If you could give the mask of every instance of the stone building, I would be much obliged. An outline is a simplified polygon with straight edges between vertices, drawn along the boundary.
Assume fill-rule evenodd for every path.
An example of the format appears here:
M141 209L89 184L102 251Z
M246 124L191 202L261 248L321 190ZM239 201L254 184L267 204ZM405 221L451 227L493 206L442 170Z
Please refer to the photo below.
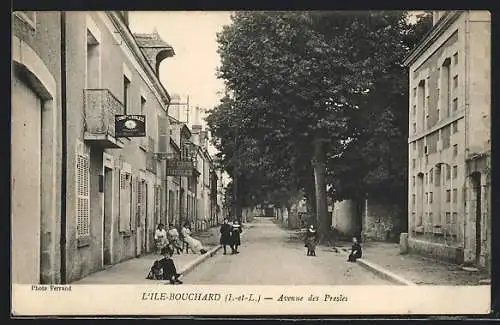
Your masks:
M169 123L167 113L170 97L158 78L158 68L161 60L174 55L174 50L154 34L147 43L138 41L129 30L127 12L108 11L101 12L14 12L13 28L12 139L13 149L12 162L13 168L12 181L13 259L12 263L13 281L20 283L67 283L80 279L109 265L150 252L153 246L153 235L156 224L167 219L166 161L158 158L168 151ZM115 114L145 115L146 137L118 137L115 128Z
M153 238L155 227L166 215L165 161L157 159L157 154L167 150L165 139L169 137L167 113L170 97L158 78L158 68L161 60L175 54L168 44L159 41L155 52L144 52L141 46L129 29L127 12L66 12L66 54L67 102L70 109L67 116L68 131L67 135L68 153L67 192L64 198L67 202L66 243L67 264L66 281L71 282L115 263L150 252L153 246ZM137 114L146 116L146 137L117 138L114 122L115 114Z
M40 283L57 283L61 281L61 250L60 242L61 217L64 206L61 201L62 165L59 157L63 156L63 125L61 118L66 107L62 100L62 81L63 77L61 43L61 13L55 12L42 13L31 11L20 11L13 14L12 24L11 153L11 279L13 283L27 284Z
M472 264L489 269L491 244L490 159L490 116L491 112L490 71L491 67L490 14L486 11L441 11L433 13L434 26L429 33L411 53L404 62L409 68L409 155L408 204L409 250L423 254L458 263Z

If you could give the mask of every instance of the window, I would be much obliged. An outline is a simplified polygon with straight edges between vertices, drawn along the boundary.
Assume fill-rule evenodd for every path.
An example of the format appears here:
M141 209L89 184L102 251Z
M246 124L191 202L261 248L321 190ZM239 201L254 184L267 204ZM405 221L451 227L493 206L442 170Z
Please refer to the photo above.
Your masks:
M416 114L416 105L413 105L412 112L412 114L415 118Z
M90 203L89 186L90 188L89 165L89 156L82 154L77 154L76 171L76 182L77 200L76 204L77 230L77 238L85 238L90 236L90 206L89 208Z
M441 172L440 168L436 168L435 182L434 182L437 187L441 186L440 185L441 179Z
M424 177L425 181L425 184L428 184L428 175L426 172Z
M416 127L416 123L413 123L412 130L413 130L413 134L416 134L417 130Z
M412 206L415 207L416 197L416 196L414 193L412 196Z
M450 180L451 176L451 167L448 165L446 165L446 180Z
M458 216L457 212L453 212L452 217L451 223L454 224L458 223L457 222Z
M446 212L445 214L446 218L445 222L447 223L445 224L451 224L451 216L450 212Z
M457 201L457 189L453 189L453 203L456 203Z
M415 176L413 176L412 179L412 186L415 186L416 180Z
M85 55L86 59L85 74L85 85L87 89L101 89L101 50L100 46L101 40L101 33L99 29L95 23L88 14L86 17L86 50Z
M457 157L458 153L458 145L456 144L454 145L453 146L453 156L454 158Z
M416 165L416 159L414 159L416 158L412 159L412 168L415 169Z
M426 96L425 91L426 87L425 80L421 80L419 83L418 88L417 108L419 111L419 117L418 117L420 128L423 128L425 124L425 114L426 116L425 107Z
M453 133L457 133L458 131L458 121L456 121L452 123L452 131Z
M451 134L450 133L451 130L449 125L441 129L442 135L441 133L442 141L442 149L446 149L450 147Z
M416 144L415 140L412 144L413 148L413 151L416 151Z
M432 225L434 222L433 217L433 213L431 212L429 212L429 221Z
M144 115L146 111L146 100L145 98L141 96L141 115Z
M452 107L453 111L457 111L458 109L458 98L454 98L452 103Z
M442 89L443 93L443 95L441 99L441 103L442 103L441 107L445 108L444 113L447 118L450 114L450 103L451 93L450 80L451 82L450 65L451 61L450 58L446 58L448 59L445 59L442 65L441 82L440 89Z
M453 88L457 88L458 86L458 75L455 75L453 78Z
M429 203L428 193L426 191L425 193L425 202L428 203Z
M458 166L454 165L456 166L453 166L453 170L452 175L454 180L455 179L458 177Z
M429 181L432 185L433 184L434 174L432 167L429 173L429 177L430 177Z
M449 196L451 196L451 192L450 190L446 190L446 202L450 202L451 197Z
M419 140L418 140L417 144L418 150L418 157L422 157L424 153L424 140L423 138Z
M429 203L432 204L433 202L433 192L429 192Z
M123 100L124 110L124 114L127 114L128 111L129 99L130 80L125 76L123 76Z
M413 97L416 97L417 95L417 89L415 86L413 89Z
M453 64L456 65L458 64L458 52L456 52L453 56Z

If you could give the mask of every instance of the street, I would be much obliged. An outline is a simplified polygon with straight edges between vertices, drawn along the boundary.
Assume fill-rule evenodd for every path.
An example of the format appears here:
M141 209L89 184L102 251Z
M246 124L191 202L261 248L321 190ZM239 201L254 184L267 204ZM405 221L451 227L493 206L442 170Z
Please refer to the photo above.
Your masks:
M241 285L375 285L389 285L390 283L380 278L356 264L347 262L344 254L334 252L326 248L317 247L317 256L313 257L307 256L302 241L290 240L288 231L284 230L274 223L272 218L256 218L252 225L242 237L242 244L237 255L223 255L222 251L184 276L183 280L185 284L218 284Z

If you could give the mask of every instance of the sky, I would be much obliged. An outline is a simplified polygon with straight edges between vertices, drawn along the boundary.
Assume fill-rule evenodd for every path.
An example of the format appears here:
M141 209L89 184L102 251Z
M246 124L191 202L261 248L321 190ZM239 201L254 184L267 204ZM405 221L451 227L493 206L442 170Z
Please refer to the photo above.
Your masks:
M193 112L196 106L209 110L218 104L224 87L223 81L216 78L216 70L220 63L217 49L216 34L221 30L222 26L230 23L230 12L216 11L137 11L130 13L130 29L135 33L151 33L156 28L161 38L175 49L175 56L164 60L160 67L160 79L170 95L179 94L184 100L189 94L189 102ZM200 121L192 121L188 124L205 124L200 115ZM195 114L190 114L192 120Z
M216 78L216 71L220 61L217 49L216 35L224 25L230 24L230 12L213 11L130 11L129 16L130 29L134 33L151 33L156 29L163 40L172 46L175 52L175 56L163 60L160 66L160 80L170 95L179 94L183 103L188 95L191 109L189 125L200 124L205 128L206 124L203 119L206 114L201 111L197 122L194 119L194 108L198 106L203 109L210 109L218 104L224 89L223 81ZM209 143L208 150L212 156L218 151ZM228 175L224 174L222 181L224 186L228 181ZM181 116L181 121L186 121Z

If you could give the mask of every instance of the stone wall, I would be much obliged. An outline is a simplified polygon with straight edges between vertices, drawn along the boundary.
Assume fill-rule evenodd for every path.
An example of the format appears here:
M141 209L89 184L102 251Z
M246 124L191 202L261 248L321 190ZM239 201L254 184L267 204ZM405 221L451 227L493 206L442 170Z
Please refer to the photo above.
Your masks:
M335 202L333 207L332 218L332 226L341 237L350 237L359 230L359 224L357 221L355 202L352 200L342 200L344 201Z
M364 204L362 215L362 236L363 240L393 241L398 243L400 233L405 231L402 221L406 216L406 214L400 206L392 204L387 204L375 201L374 199L369 200L367 199Z
M419 240L408 238L408 248L410 253L416 254L424 256L457 264L462 264L464 260L463 248L459 247L455 247L449 246L442 244Z

